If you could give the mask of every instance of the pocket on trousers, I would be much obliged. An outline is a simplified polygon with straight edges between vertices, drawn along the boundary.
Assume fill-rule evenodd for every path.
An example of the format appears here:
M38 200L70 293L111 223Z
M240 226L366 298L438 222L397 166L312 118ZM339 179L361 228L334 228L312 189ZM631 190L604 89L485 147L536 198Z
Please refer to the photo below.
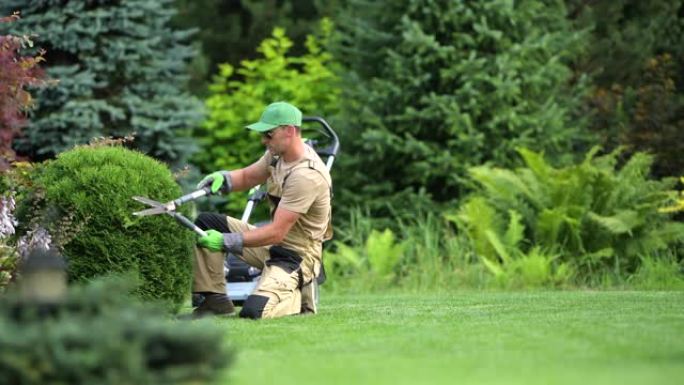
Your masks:
M289 274L300 269L302 261L302 257L298 255L295 251L285 248L281 246L272 246L269 250L270 258L266 261L266 265L271 266L276 266L280 268Z

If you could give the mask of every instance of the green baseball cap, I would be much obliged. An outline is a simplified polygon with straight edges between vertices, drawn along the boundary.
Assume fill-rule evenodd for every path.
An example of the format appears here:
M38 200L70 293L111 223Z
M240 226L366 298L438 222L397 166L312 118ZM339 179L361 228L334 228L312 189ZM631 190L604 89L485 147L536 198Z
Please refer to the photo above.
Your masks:
M292 125L300 127L302 119L302 113L298 108L291 104L284 102L276 102L267 106L260 118L258 122L245 126L249 129L261 132L265 132L282 125Z

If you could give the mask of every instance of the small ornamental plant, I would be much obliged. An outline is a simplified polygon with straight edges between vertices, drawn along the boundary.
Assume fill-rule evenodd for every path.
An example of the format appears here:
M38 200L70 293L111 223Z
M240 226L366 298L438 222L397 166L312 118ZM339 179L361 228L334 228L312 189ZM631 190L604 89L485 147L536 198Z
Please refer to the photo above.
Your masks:
M34 56L22 54L22 49L33 45L32 41L29 36L24 35L20 36L10 34L0 35L0 172L7 170L16 156L12 147L13 141L20 133L26 122L25 111L33 106L33 100L30 93L25 89L29 86L42 86L45 82L44 73L38 65L44 60L43 56L44 52L40 51ZM19 14L15 13L7 17L0 16L0 24L11 23L19 19Z

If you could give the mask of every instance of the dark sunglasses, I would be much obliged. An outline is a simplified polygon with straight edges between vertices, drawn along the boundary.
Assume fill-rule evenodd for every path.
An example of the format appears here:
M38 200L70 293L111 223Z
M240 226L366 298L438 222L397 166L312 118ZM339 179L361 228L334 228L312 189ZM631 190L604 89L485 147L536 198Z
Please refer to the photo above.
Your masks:
M286 126L279 126L275 128L274 129L264 132L261 133L262 137L269 139L273 139L272 138L274 135L275 131Z
M277 128L272 130L264 132L261 133L262 137L269 139L272 139L273 136L275 131Z

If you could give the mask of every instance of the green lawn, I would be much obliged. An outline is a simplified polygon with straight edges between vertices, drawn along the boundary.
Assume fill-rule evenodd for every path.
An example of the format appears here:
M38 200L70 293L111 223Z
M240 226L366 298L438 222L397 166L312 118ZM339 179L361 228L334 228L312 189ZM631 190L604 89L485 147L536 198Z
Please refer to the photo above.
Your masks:
M335 295L324 295L318 316L298 316L275 320L250 321L233 318L214 320L226 328L228 338L237 351L237 360L222 382L245 384L458 384L681 384L684 378L684 292L576 292L509 293L459 292L449 295Z

